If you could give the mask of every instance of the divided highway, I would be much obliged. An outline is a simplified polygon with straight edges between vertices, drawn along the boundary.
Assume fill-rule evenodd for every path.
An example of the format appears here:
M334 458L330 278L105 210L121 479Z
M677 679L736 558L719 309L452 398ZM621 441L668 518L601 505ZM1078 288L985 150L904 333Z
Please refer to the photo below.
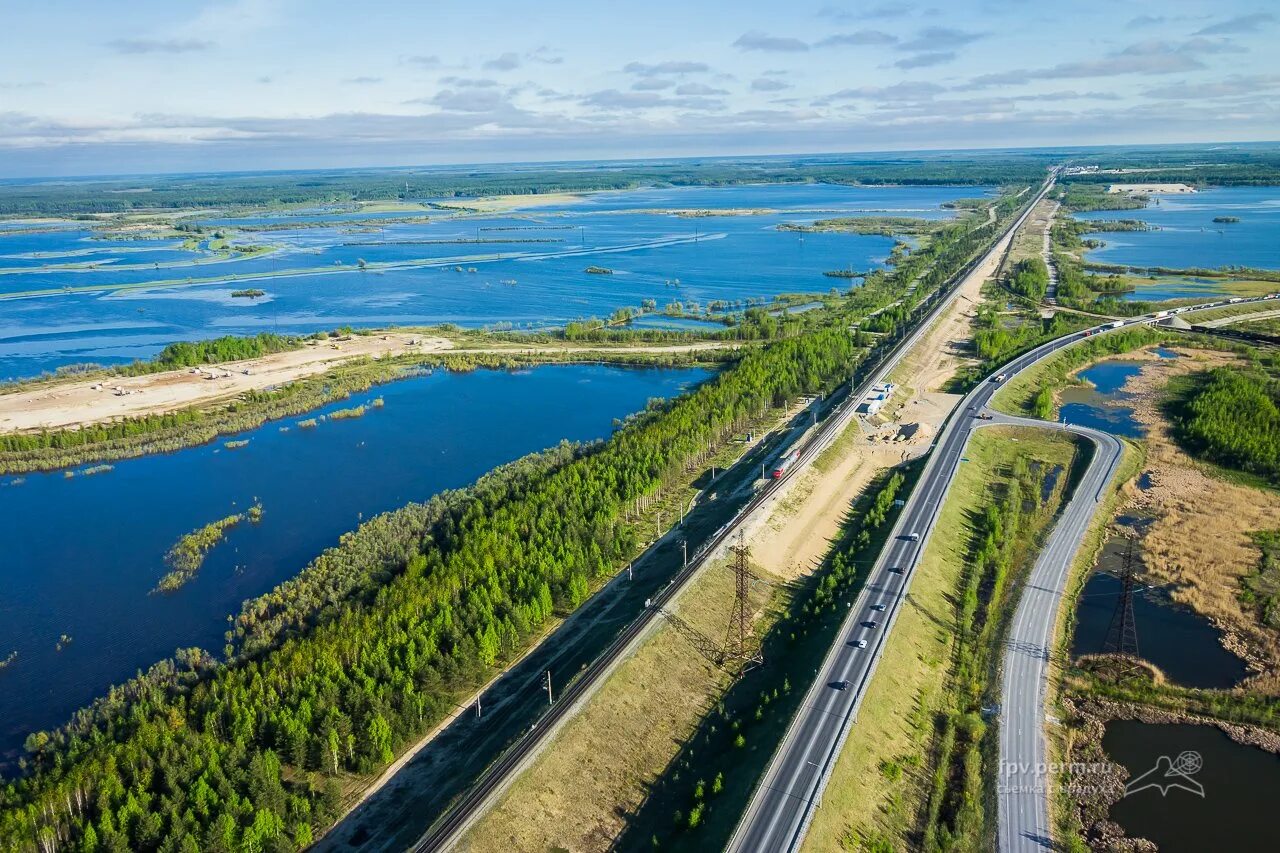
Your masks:
M854 416L857 403L894 368L954 299L961 283L988 260L1001 255L1034 206L1053 186L1052 175L1017 219L992 247L957 273L935 299L928 313L909 334L880 356L880 362L840 404L835 406L807 440L802 440L797 462L789 467L781 479L769 482L736 516L690 556L689 563L632 623L625 628L606 650L571 682L534 727L516 742L435 822L411 849L416 853L450 849L478 816L482 814L556 730L633 649L660 614L660 608L677 596L681 589L752 515L772 500L784 483L801 472L844 431Z
M1043 700L1047 683L1047 666L1034 663L1047 648L1066 570L1078 547L1098 498L1118 463L1120 442L1105 433L1046 422L997 416L986 410L992 396L1007 380L1054 353L1091 336L1157 321L1156 315L1144 315L1057 339L1021 355L966 395L940 435L922 473L869 576L734 833L727 850L737 853L789 853L799 848L860 705L959 465L971 433L981 426L996 422L1028 424L1044 428L1072 429L1100 447L1073 501L1056 526L1040 563L1040 578L1060 582L1044 596L1030 594L1018 636L1028 638L1028 655L1018 658L1011 680L1016 699L1002 718L1001 767L1029 765L1032 774L1043 757ZM1037 795L1033 784L1030 798L1001 798L999 838L1019 839L1037 846L1050 843L1043 790ZM1003 729L1013 730L1006 755Z

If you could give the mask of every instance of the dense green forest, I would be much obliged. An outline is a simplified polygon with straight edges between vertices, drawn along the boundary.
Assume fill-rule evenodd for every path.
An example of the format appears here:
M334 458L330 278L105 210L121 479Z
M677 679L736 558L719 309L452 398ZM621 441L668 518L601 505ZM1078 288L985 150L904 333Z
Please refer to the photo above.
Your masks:
M1221 465L1257 476L1280 488L1280 381L1259 370L1244 370L1237 368L1216 368L1197 377L1189 392L1174 401L1175 433L1193 453Z
M1045 297L1050 280L1048 267L1040 257L1033 257L1021 260L1014 265L1009 277L1009 286L1015 293L1038 302Z
M422 168L416 169L350 170L211 175L183 175L90 181L0 183L0 216L83 215L139 210L296 205L349 205L353 202L631 189L642 186L718 186L754 183L829 183L875 185L992 185L1039 182L1053 156L1050 152L1003 152L993 153L817 156L802 158L717 159L645 163L567 164L563 167Z
M27 773L0 789L0 846L26 850L64 849L257 851L305 847L334 821L341 803L337 780L345 773L371 774L429 728L540 632L554 615L570 612L640 550L644 538L636 502L684 484L707 452L729 442L744 425L801 394L827 393L846 380L872 341L864 332L850 333L848 319L898 300L910 312L994 238L999 226L955 224L942 229L926 249L906 255L894 269L847 296L827 322L746 351L736 363L695 391L630 419L605 443L555 449L499 470L472 488L374 518L344 538L292 581L247 604L233 625L222 662L197 649L183 650L76 715L66 727L29 737ZM1007 196L997 206L1005 223L1019 205ZM894 333L909 321L895 314Z

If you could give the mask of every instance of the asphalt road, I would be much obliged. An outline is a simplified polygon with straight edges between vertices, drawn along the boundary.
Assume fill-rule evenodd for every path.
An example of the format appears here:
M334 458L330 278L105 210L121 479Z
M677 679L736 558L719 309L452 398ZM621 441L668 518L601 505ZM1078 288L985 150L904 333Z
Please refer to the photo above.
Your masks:
M1069 565L1081 541L1100 494L1118 463L1119 440L1102 432L1046 422L1009 418L987 412L986 405L1001 383L991 377L970 392L953 413L871 574L737 827L728 849L745 853L792 851L799 847L828 778L850 730L867 687L971 435L979 426L1001 422L1070 430L1088 438L1100 448L1062 518L1057 522L1017 612L1006 665L1006 701L1001 712L1001 769L1014 768L1007 789L1026 788L1026 792L1000 797L999 830L1002 851L1030 850L1050 845L1046 793L1035 771L1045 755L1043 731L1044 698L1047 682L1047 647ZM1085 339L1082 332L1044 344L1013 360L997 373L1009 379L1054 352ZM1154 314L1125 320L1123 327L1152 323ZM1092 336L1115 330L1110 324L1089 330Z
M1122 442L1108 433L1087 428L995 415L993 422L1065 430L1089 439L1095 446L1093 458L1049 536L1026 582L1006 642L999 721L998 808L998 849L1004 853L1023 853L1053 848L1047 805L1047 785L1053 781L1047 774L1043 716L1047 698L1053 630L1073 559L1122 458Z
M989 251L973 261L957 274L912 332L885 352L880 363L851 391L842 403L828 408L821 423L795 445L801 455L780 480L769 481L759 494L690 557L689 565L675 576L669 586L652 599L652 607L646 610L613 641L607 649L571 682L535 726L493 762L477 782L446 810L410 849L416 853L451 849L474 821L496 800L506 787L606 677L617 663L626 657L660 615L660 611L749 518L778 495L783 484L799 473L841 434L853 417L855 408L874 383L880 382L927 331L932 322L952 303L961 283L994 253L1004 252L1013 234L1034 207L1034 200ZM1053 186L1052 178L1038 191L1037 201Z

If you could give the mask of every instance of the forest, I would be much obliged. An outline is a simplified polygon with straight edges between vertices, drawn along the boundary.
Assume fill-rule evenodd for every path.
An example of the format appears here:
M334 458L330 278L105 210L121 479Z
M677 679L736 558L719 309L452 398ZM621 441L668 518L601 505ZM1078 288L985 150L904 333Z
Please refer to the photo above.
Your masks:
M834 328L768 345L694 392L631 423L605 444L563 451L541 476L512 477L499 487L447 508L433 524L384 527L386 535L406 534L409 542L381 542L378 551L408 556L387 581L358 595L320 604L281 599L254 620L306 624L307 631L274 630L269 647L226 666L212 666L197 654L162 670L163 677L138 681L59 732L32 739L32 773L6 787L1 798L0 842L22 848L229 850L291 849L307 845L335 816L334 776L347 772L368 773L391 760L397 749L430 727L453 706L453 698L486 678L500 662L510 659L554 614L573 610L598 583L637 553L639 535L624 519L633 499L672 485L695 455L728 439L745 420L802 393L827 392L848 375L856 356L848 331Z
M745 424L803 394L828 393L846 380L873 341L863 332L850 332L848 319L899 300L909 314L895 314L893 332L998 233L999 224L973 226L957 223L846 298L827 321L752 349L697 390L631 418L606 442L558 448L500 469L470 488L376 517L343 538L296 578L247 604L232 624L222 661L199 649L186 649L105 696L58 731L31 734L23 774L0 789L0 846L21 850L266 851L305 848L335 820L342 805L340 779L373 773L432 727L557 617L570 612L639 552L652 522L634 513L637 502L685 483L707 452L731 442ZM996 205L1004 222L1019 206L1011 193ZM769 312L756 312L754 325L769 325Z
M575 164L571 167L465 169L435 168L291 172L213 175L181 175L113 180L71 180L54 183L14 182L0 184L0 216L77 216L147 210L337 204L404 199L458 198L632 189L644 186L724 186L753 183L828 183L874 185L994 185L1038 182L1053 156L1052 152L1002 152L998 153L862 155L693 160L624 164Z
M1193 453L1220 465L1256 476L1276 487L1280 487L1280 381L1257 369L1247 370L1221 367L1198 376L1189 393L1174 401L1175 433Z

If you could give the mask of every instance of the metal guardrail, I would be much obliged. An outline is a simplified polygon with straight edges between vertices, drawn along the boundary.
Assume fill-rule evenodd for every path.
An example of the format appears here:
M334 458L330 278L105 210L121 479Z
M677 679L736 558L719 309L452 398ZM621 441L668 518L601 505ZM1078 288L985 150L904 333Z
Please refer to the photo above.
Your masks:
M863 378L860 384L848 383L843 403L836 404L834 394L817 430L801 440L800 457L778 480L771 481L692 554L689 561L650 602L650 607L641 612L562 692L558 700L534 724L532 728L505 750L410 849L416 853L427 853L449 849L491 798L503 788L509 775L534 754L543 741L547 739L655 621L661 608L679 594L686 583L703 568L708 558L734 535L744 520L772 498L777 491L836 439L851 419L858 402L917 341L944 307L952 300L960 283L988 256L989 250L978 253L943 285L921 300L914 309L918 318L909 332L881 340L857 366ZM1010 228L995 238L996 242L1020 226L1032 209L1033 201ZM1037 201L1052 184L1050 180L1037 196Z

